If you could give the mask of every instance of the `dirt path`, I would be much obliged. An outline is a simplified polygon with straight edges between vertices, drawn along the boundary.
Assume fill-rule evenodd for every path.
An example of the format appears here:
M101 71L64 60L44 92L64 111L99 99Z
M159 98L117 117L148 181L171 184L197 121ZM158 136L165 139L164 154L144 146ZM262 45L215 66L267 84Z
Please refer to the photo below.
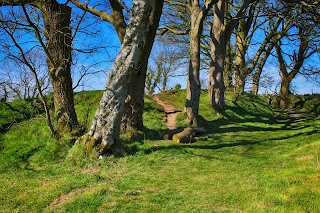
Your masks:
M166 114L166 123L167 129L172 130L176 129L176 121L178 112L181 112L175 108L172 104L165 102L159 99L160 98L156 95L155 95L151 97L154 99L152 100L154 100L160 105L163 107L164 111Z

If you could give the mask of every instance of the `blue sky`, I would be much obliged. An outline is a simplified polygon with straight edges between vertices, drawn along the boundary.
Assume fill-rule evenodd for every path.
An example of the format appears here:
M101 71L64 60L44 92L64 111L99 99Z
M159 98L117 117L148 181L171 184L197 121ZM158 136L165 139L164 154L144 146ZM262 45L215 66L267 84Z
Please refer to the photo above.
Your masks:
M108 70L110 70L114 60L120 48L120 42L112 26L108 23L104 22L97 18L95 18L82 24L83 29L83 33L80 32L73 44L78 48L96 46L103 48L92 54L80 54L74 59L77 59L75 66L73 78L75 82L79 79L79 74L75 73L83 67L92 67L89 69L93 72L100 70L105 71L97 74L87 76L84 81L84 85L77 88L77 91L96 89L104 89L106 84ZM299 94L312 93L320 93L320 87L312 80L298 75L293 81L294 92ZM275 82L270 89L272 92L279 84L280 78L277 69L277 63L273 61L273 62L266 65L265 70L268 70L269 74L273 76ZM173 88L175 84L180 83L184 89L188 78L184 77L169 78L168 88ZM203 83L207 84L207 73L205 70L202 74ZM91 35L87 35L84 31L89 29L90 32L97 31ZM314 60L320 64L319 56ZM72 10L76 13L80 12L75 9ZM181 69L187 70L187 67L182 67ZM154 51L159 47L154 46ZM88 18L93 16L87 14ZM263 90L261 90L262 94Z

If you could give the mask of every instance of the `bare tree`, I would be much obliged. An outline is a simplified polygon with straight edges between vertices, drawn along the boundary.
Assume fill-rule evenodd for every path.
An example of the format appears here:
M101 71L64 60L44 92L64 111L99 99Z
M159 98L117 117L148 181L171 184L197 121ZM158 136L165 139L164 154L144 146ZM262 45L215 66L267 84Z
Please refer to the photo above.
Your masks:
M15 37L14 33L16 29L15 25L12 25L1 21L2 25L4 24L7 26L1 26L1 27L8 35L17 49L19 54L18 56L16 55L10 54L10 57L24 65L30 70L34 77L35 83L35 87L37 90L40 96L46 113L47 123L47 124L52 135L55 136L57 134L53 125L52 119L51 117L50 108L48 102L44 93L43 94L44 89L41 87L43 87L43 83L42 83L40 78L39 78L37 69L35 65L34 61L30 60L30 58L27 53L23 50L22 46L18 43Z
M187 58L185 55L184 45L179 45L179 43L172 44L167 38L168 37L164 35L157 38L159 38L155 44L157 46L152 53L151 59L149 65L149 69L147 77L146 88L149 92L153 93L156 86L161 91L165 91L168 89L168 85L170 78L175 77L181 76L180 73L187 63Z
M39 44L43 49L47 57L47 64L52 84L55 109L55 113L57 116L58 128L58 132L71 131L78 128L78 123L76 113L74 108L72 84L71 71L70 73L72 60L71 53L72 36L70 27L71 13L71 8L65 4L61 4L54 0L46 1L10 1L3 0L0 6L21 6L25 21L24 26L34 33L37 39ZM42 34L41 27L42 23L38 15L35 16L37 20L32 20L31 16L34 11L38 12L34 8L40 9L44 25ZM30 8L26 6L28 4Z
M279 70L281 75L281 79L280 96L279 104L281 108L287 108L289 104L289 95L290 91L289 90L291 82L294 78L301 70L306 60L316 53L320 50L319 48L312 45L312 39L309 38L313 36L311 32L313 29L304 28L301 26L297 26L298 34L299 45L297 51L295 49L293 52L289 53L282 48L282 42L278 42L275 46L276 51L279 64ZM289 54L289 56L286 60L284 54ZM290 58L290 60L287 59Z

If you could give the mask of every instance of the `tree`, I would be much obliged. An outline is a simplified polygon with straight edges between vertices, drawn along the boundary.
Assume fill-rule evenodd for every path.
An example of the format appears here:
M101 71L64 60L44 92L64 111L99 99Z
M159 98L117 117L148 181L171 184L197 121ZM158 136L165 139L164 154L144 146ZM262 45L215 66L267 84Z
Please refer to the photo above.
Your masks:
M29 53L25 53L25 52L22 47L17 41L15 38L14 33L16 29L15 26L9 25L7 23L3 23L8 25L5 27L1 26L1 27L8 35L14 44L14 45L18 50L18 56L11 54L10 55L12 58L18 62L18 64L22 64L27 68L30 70L34 77L35 83L35 88L38 92L41 98L42 103L45 110L46 115L47 123L48 126L52 136L56 136L57 132L54 128L53 123L51 117L50 108L46 97L43 92L45 90L42 88L43 84L40 78L39 77L36 65L38 63L34 63L34 60L30 60L30 58L28 55L31 51ZM26 73L28 72L24 72L22 73ZM25 92L25 94L29 94L27 93ZM2 20L1 23L3 24Z
M224 71L226 51L226 45L229 40L232 33L235 28L245 12L251 0L244 0L242 5L238 12L229 22L225 23L225 10L226 0L219 0L217 4L214 5L213 23L212 23L210 35L211 41L210 45L211 47L211 64L209 76L209 82L208 87L209 99L214 110L218 113L222 112L226 107L224 97L225 90L224 77Z
M21 5L27 23L27 27L33 31L45 53L47 57L47 64L53 88L53 92L55 111L57 118L58 128L58 132L62 132L66 131L69 132L78 128L78 122L74 106L72 84L72 80L70 70L72 59L71 49L72 43L72 35L70 27L71 13L71 8L65 4L61 4L54 0L46 1L39 1L35 0L25 1L9 1L4 0L1 4L3 6L9 5L10 6L17 6ZM29 5L40 10L44 24L43 34L42 33L39 27L40 23L37 23L32 20L28 12L28 8L24 5ZM43 35L44 33L45 41L43 39Z
M188 1L187 6L190 12L190 31L189 35L190 39L190 45L189 49L190 59L189 66L187 87L186 102L186 107L185 109L188 116L189 121L189 125L199 126L198 119L198 115L200 96L201 89L200 78L200 40L203 30L203 24L204 20L207 16L211 7L218 1L210 0L205 1L203 6L199 5L199 0L195 1Z
M128 96L126 97L125 110L122 120L121 131L124 132L128 129L135 129L142 130L143 126L143 119L142 117L144 105L144 94L145 84L147 69L147 64L148 58L146 58L141 65L141 69L137 72L131 73L128 86ZM99 10L77 0L70 0L73 4L82 9L89 12L107 22L111 23L118 35L120 41L122 44L124 39L127 26L125 20L125 16L124 11L130 11L122 1L114 0L108 0L111 8L111 13L106 12L108 11ZM153 40L153 38L146 37L146 42L149 43L149 39ZM152 46L149 46L149 49L146 49L147 53L151 51Z
M92 125L86 140L89 146L97 146L98 152L103 154L109 151L116 155L122 155L126 153L119 140L121 119L125 109L125 102L131 81L127 81L133 73L139 72L143 65L148 58L151 50L162 11L163 1L159 0L133 0L132 5L130 22L129 22L121 49L110 72L107 86L95 115Z
M157 42L154 44L158 46L152 53L149 68L147 75L146 84L146 89L149 95L152 95L156 87L158 87L160 91L166 91L168 88L169 79L172 77L183 76L184 74L181 75L177 72L182 69L185 64L187 63L185 54L185 50L184 45L180 45L176 43L172 44L168 38L164 35L158 37Z
M298 37L299 41L298 52L294 51L291 55L291 63L287 63L284 54L287 54L282 48L281 42L277 43L275 47L279 64L279 69L281 76L280 99L279 106L282 108L287 108L289 104L289 93L290 83L299 72L303 66L304 62L309 58L315 53L319 51L319 48L313 49L311 46L310 34L311 32L300 26L298 26Z

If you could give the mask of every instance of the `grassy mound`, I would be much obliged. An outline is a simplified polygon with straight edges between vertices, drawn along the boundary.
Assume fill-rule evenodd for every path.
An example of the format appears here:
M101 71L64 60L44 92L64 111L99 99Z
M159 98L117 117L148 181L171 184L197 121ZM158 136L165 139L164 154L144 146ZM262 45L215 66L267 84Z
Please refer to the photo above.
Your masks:
M280 115L257 97L249 95L237 98L227 93L228 110L221 116L215 115L209 106L206 93L202 93L200 115L204 118L203 123L208 130L208 140L189 144L175 144L169 141L156 141L146 135L143 139L127 143L128 148L135 150L134 154L122 158L104 157L100 159L86 158L81 143L72 149L67 137L64 141L57 141L49 137L49 133L43 119L38 117L23 121L13 126L4 134L0 134L0 200L1 212L165 212L320 212L320 206L319 159L320 151L320 119L306 119L298 121ZM88 119L88 126L96 108L101 92L76 93L76 109L81 121ZM164 129L164 113L151 98L146 98L144 121L148 131ZM162 96L183 110L184 91ZM185 125L183 112L181 118L181 125Z

